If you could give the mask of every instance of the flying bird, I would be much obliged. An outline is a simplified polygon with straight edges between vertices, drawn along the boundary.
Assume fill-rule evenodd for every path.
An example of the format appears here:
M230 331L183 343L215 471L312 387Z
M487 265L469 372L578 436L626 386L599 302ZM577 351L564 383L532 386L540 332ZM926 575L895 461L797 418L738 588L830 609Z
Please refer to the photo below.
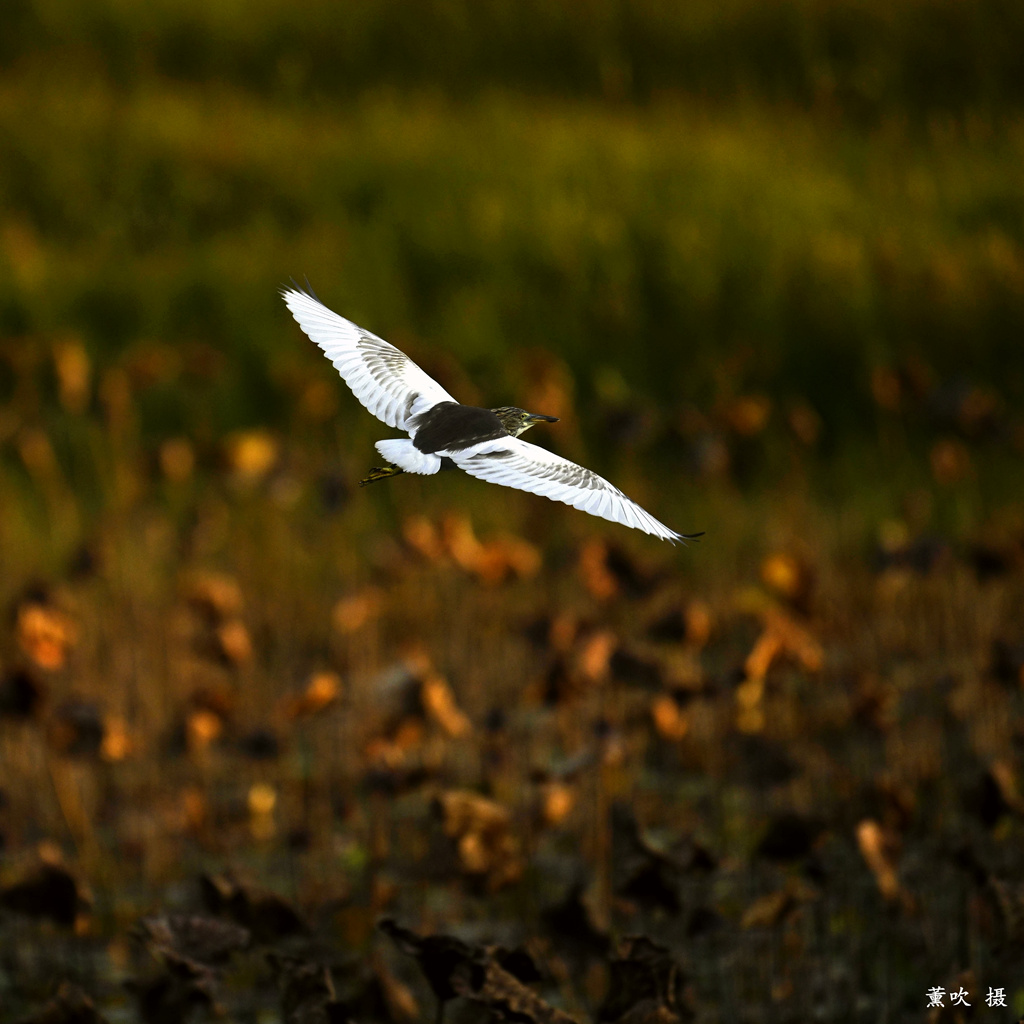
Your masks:
M361 485L403 473L434 474L443 469L458 468L483 480L538 494L673 543L702 536L684 535L669 529L601 476L545 449L521 440L520 435L539 422L557 422L557 417L531 413L517 407L477 408L460 404L399 349L328 309L309 291L296 286L282 289L281 295L299 326L326 354L360 402L386 425L407 432L410 437L377 441L375 447L389 465L372 471Z

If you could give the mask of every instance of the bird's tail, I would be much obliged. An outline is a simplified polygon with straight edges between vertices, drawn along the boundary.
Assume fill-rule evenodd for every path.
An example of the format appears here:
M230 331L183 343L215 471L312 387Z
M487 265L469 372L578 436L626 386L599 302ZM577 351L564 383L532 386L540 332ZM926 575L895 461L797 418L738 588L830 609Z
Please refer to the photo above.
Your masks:
M424 475L431 475L437 473L441 466L441 457L434 454L420 452L415 446L411 439L389 439L376 442L375 446L382 457L390 463L399 467L407 472Z

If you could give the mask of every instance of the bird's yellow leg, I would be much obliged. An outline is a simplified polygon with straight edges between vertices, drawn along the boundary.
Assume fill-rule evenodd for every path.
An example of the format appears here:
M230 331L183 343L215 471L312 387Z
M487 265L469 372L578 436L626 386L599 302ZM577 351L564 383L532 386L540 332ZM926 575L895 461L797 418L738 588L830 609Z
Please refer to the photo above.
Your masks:
M360 480L361 487L373 482L404 473L405 470L397 466L390 465L383 468L372 468L367 478Z

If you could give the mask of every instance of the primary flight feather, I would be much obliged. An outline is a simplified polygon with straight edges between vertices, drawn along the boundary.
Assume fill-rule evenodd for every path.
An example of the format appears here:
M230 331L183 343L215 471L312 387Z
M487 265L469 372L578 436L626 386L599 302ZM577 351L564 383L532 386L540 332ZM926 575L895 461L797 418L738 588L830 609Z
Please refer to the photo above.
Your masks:
M511 407L484 409L461 405L400 350L328 309L311 293L294 286L281 290L284 301L302 329L326 354L360 402L387 425L407 432L410 437L378 441L375 448L392 465L372 471L363 484L405 472L430 475L443 468L457 467L477 478L545 496L673 543L701 535L683 535L666 527L602 477L545 449L521 440L518 436L537 422L556 422L556 418Z

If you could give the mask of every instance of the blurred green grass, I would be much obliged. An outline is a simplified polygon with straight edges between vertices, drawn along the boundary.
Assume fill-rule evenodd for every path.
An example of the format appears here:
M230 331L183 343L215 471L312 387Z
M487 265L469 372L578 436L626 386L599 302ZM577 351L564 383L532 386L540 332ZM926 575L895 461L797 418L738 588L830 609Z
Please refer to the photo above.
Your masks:
M159 0L140 6L120 0L84 0L71 7L46 0L10 0L0 57L5 63L58 61L105 74L129 88L155 76L197 83L228 81L255 93L296 98L345 98L384 85L408 89L428 88L459 96L499 86L538 95L646 101L668 90L727 100L754 95L785 103L830 105L867 121L895 108L923 118L936 111L1019 108L1024 92L1017 69L1024 14L1012 0L903 0L889 5L863 0L736 0L674 4L651 0L586 0L574 3L537 0L418 0L401 4L380 0L350 4L311 0L299 9L276 0Z
M967 369L1019 388L1019 333L1024 320L1024 262L1020 250L1024 198L1019 186L1024 131L951 126L916 140L894 125L865 138L806 116L751 106L713 113L680 101L638 111L528 101L506 94L467 103L376 93L341 111L280 109L229 90L210 94L167 84L124 97L106 85L18 82L0 95L4 152L4 324L9 334L80 329L99 354L113 354L140 337L212 339L236 356L281 359L283 316L273 289L292 273L307 272L328 301L387 336L416 335L494 373L517 348L537 344L565 355L576 372L611 362L635 385L665 398L700 399L715 393L715 370L740 350L748 385L788 386L827 406L875 361L917 351L944 376Z
M79 428L64 421L50 359L54 346L81 339L96 383L85 414L101 414L103 373L118 366L129 374L143 452L181 433L211 451L229 430L262 424L293 432L306 384L331 374L290 322L275 289L305 273L329 305L409 350L467 401L522 401L531 350L564 359L593 464L612 473L632 452L602 419L609 405L651 411L645 443L664 475L693 477L683 422L712 422L724 404L748 394L767 394L775 411L742 480L770 486L792 468L791 443L771 436L796 407L822 423L804 459L840 498L891 477L931 484L926 452L937 433L966 434L947 406L979 386L998 415L995 429L974 437L982 490L1001 487L1020 450L1024 311L1024 120L1004 58L1020 35L1014 5L917 2L886 8L867 3L674 5L312 4L298 13L284 5L81 3L73 12L27 0L12 9L0 81L0 383L5 451L25 424L53 432L62 466ZM308 438L356 451L374 436L355 403L340 402L338 436L319 425ZM881 413L872 382L878 372L901 375L916 401Z

